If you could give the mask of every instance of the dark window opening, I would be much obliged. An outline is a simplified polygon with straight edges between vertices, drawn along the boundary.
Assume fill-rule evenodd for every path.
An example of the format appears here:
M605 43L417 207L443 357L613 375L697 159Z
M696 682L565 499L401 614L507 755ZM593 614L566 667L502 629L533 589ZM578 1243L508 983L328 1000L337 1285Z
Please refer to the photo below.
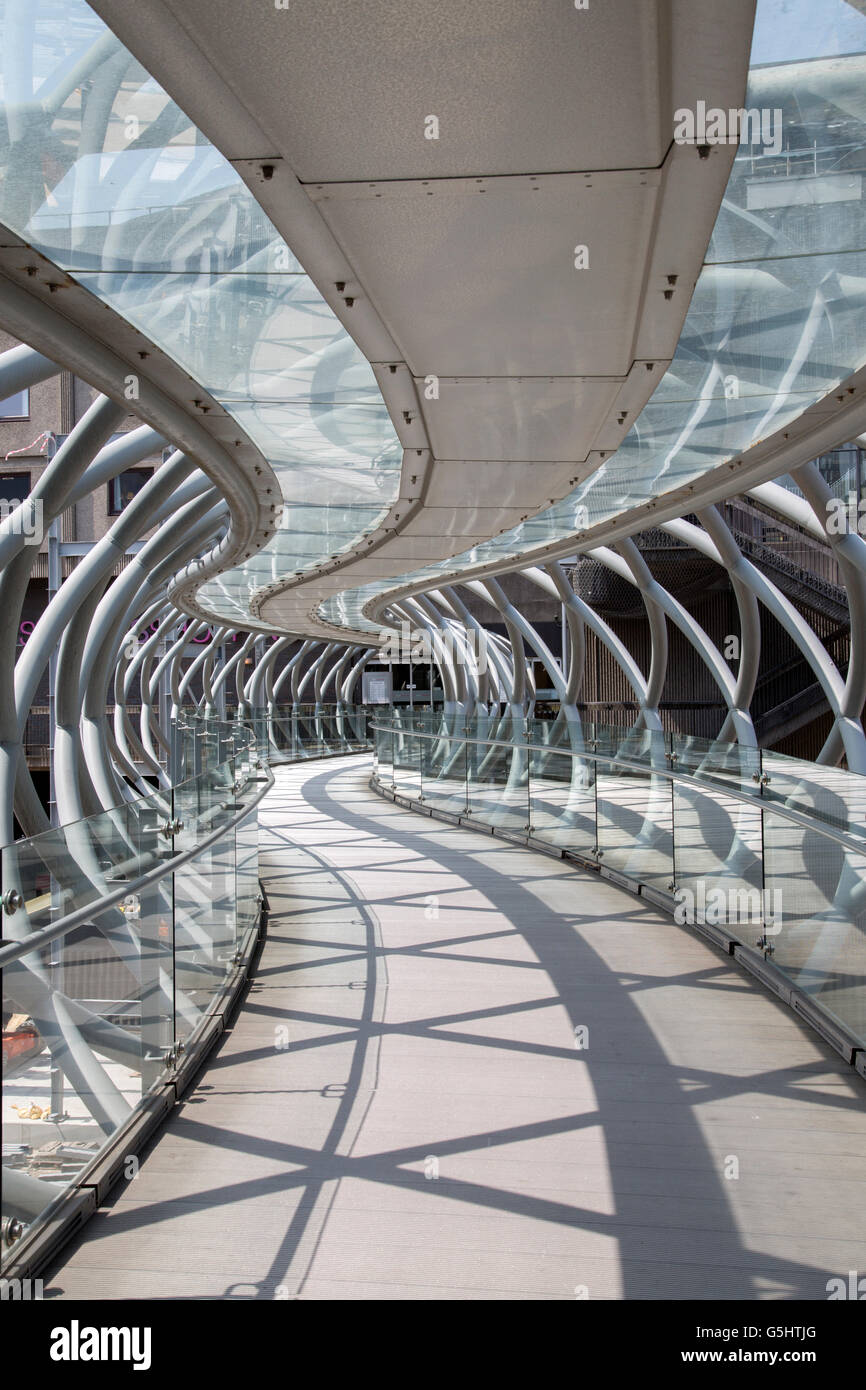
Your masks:
M108 483L108 511L110 515L119 515L141 490L153 475L153 468L137 468L124 471Z
M31 477L29 471L11 474L0 474L0 501L20 503L30 495Z

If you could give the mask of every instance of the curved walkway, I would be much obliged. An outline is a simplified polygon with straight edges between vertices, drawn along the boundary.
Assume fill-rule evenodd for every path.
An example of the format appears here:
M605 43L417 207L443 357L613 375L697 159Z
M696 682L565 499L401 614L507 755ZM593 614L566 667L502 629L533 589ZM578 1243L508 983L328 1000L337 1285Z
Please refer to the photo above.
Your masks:
M247 998L215 1057L144 1156L137 1179L122 1184L45 1281L46 1297L89 1298L825 1299L827 1279L866 1268L866 1117L863 1082L788 1011L700 938L605 881L532 851L403 811L369 790L370 759L360 756L283 768L263 808L262 874L272 907L268 937Z

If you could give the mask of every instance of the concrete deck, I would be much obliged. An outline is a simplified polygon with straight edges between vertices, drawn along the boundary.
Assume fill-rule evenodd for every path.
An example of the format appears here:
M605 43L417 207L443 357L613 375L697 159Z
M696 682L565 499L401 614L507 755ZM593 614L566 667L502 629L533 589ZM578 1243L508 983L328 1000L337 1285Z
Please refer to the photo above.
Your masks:
M825 1299L827 1279L866 1268L866 1086L792 1014L702 940L616 887L540 854L404 811L368 790L370 759L363 756L277 769L277 785L263 806L262 874L273 906L269 934L248 998L214 1058L144 1157L138 1178L121 1186L45 1280L46 1297L196 1299Z

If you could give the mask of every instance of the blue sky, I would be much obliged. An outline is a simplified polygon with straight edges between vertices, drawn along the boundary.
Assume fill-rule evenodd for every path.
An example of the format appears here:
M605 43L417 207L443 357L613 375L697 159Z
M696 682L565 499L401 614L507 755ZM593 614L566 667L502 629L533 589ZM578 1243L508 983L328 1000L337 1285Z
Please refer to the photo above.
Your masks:
M844 0L758 0L751 57L752 65L797 60L856 52L866 52L866 17Z

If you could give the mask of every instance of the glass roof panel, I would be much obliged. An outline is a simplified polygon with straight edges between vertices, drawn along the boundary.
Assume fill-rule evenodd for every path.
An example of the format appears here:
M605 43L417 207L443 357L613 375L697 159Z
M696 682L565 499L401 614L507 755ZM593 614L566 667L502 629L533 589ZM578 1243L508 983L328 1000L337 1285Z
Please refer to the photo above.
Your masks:
M234 169L82 0L0 0L0 116L7 138L0 143L0 219L161 347L225 407L273 465L287 505L280 530L263 552L214 585L220 611L236 621L251 617L245 600L260 585L343 552L377 526L398 493L402 452L371 368ZM298 539L287 547L285 533L298 526ZM211 587L205 584L199 597L207 606Z
M315 402L322 407L344 402L363 402L384 409L372 369L306 275L238 270L154 274L148 272L76 273L80 282L150 336L172 345L172 356L229 409L235 404Z
M438 565L445 572L519 556L532 546L567 539L698 479L786 425L866 363L866 17L841 0L759 0L745 108L771 110L775 124L764 144L741 143L673 362L618 450L567 497L531 520ZM354 588L321 604L322 616L378 632L362 615L363 606L390 589L426 580L430 568Z

